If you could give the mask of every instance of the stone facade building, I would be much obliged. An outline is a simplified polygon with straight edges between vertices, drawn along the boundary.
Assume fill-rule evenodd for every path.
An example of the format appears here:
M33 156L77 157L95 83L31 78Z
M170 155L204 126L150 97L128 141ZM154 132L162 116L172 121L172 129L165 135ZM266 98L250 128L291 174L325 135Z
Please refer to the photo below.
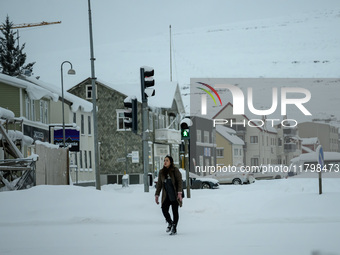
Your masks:
M96 86L98 122L99 160L101 179L101 184L112 183L121 183L121 179L124 173L128 173L130 177L130 184L143 183L143 178L142 125L141 92L139 84L123 84L119 85L109 84L100 80L96 80ZM148 125L149 134L148 138L149 148L149 167L148 171L152 174L163 166L164 156L171 153L175 160L175 164L179 164L179 144L181 143L179 127L179 123L181 118L184 113L184 108L178 85L174 83L168 83L160 89L156 89L156 96L149 98ZM137 134L133 133L130 129L126 129L124 123L124 100L129 96L134 96L137 98L138 120L138 129ZM92 101L92 90L91 79L88 78L71 88L69 92L87 100Z

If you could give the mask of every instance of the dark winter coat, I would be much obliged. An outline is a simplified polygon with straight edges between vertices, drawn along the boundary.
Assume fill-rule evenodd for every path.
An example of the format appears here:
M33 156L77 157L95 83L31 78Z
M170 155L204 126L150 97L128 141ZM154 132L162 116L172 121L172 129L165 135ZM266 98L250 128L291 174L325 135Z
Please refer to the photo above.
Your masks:
M177 192L182 192L182 176L178 168L174 167L176 168L170 168L169 171L169 175L171 179L175 192L177 198ZM164 171L165 173L165 168L164 168L160 170L156 187L156 191L154 195L159 196L161 191L162 191L162 196L161 203L163 204L164 200L165 202L166 196L165 183L166 177Z

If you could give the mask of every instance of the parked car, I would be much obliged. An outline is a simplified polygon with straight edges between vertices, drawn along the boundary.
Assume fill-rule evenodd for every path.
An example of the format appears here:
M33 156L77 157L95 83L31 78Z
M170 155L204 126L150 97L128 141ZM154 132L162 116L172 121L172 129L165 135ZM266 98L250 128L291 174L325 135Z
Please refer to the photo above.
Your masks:
M189 175L190 181L190 185L191 189L214 189L219 188L219 181L213 178L206 178L195 174L190 172ZM184 190L186 187L186 171L183 169L179 169L182 175L183 187ZM158 177L157 175L154 179L155 187L158 181Z
M235 167L235 169L229 171L223 172L215 172L214 174L210 175L209 176L209 177L214 178L218 180L220 184L232 184L236 185L249 184L255 182L255 179L253 173L246 171L240 167Z
M189 172L190 183L191 189L214 189L219 188L219 182L218 180L214 178L210 178L202 176ZM186 188L186 170L182 169L180 169L182 176L183 184L183 188Z
M252 169L252 171L256 180L262 180L281 179L286 178L288 177L289 167L284 165L262 165L260 166Z

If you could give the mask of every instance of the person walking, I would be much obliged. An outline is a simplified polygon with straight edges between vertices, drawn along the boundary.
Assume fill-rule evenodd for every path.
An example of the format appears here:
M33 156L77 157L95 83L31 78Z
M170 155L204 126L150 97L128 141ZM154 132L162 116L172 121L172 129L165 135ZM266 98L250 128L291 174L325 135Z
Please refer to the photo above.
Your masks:
M162 212L168 225L165 232L170 232L170 235L174 235L177 234L177 227L179 216L178 207L182 205L182 177L181 173L178 168L174 166L173 159L171 156L167 155L164 159L164 167L160 171L158 177L158 181L156 187L155 198L155 202L159 205L159 199L160 193L162 190L161 205ZM172 221L169 211L170 205L172 209L173 219Z

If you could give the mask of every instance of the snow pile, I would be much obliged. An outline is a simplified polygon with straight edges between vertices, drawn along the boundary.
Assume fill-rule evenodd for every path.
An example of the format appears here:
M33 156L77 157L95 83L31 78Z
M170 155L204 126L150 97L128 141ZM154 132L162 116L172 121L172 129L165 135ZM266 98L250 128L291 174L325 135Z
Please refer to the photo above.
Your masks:
M5 109L1 107L0 108L0 120L1 118L6 119L14 119L15 116L13 112L7 109Z
M71 186L37 186L28 190L0 193L0 201L2 205L0 212L0 225L1 233L6 233L0 240L2 251L6 254L21 254L24 250L27 255L41 255L53 251L53 254L110 254L114 246L114 254L151 254L160 249L164 255L173 254L174 248L168 244L176 243L176 250L193 254L215 254L227 250L231 254L262 254L293 255L310 254L315 249L339 255L340 247L338 240L340 233L340 179L323 179L323 195L318 195L318 179L301 179L291 178L282 180L259 181L249 185L222 185L218 190L191 190L191 199L185 198L183 206L180 210L180 218L177 237L170 237L165 232L166 225L162 215L160 206L155 204L154 199L155 188L150 187L150 193L144 193L144 185L134 185L124 188L116 184L103 186L101 191L90 188ZM13 240L21 240L15 245L11 245ZM317 237L317 242L310 242Z
M50 143L44 142L37 140L36 139L35 144L42 145L48 148L55 149L61 148L58 146L60 145L55 145Z
M14 130L8 130L7 134L10 139L14 142L18 140L22 140L23 144L28 146L33 144L34 140L30 137L23 134L22 132ZM0 134L0 139L2 139L2 134Z

